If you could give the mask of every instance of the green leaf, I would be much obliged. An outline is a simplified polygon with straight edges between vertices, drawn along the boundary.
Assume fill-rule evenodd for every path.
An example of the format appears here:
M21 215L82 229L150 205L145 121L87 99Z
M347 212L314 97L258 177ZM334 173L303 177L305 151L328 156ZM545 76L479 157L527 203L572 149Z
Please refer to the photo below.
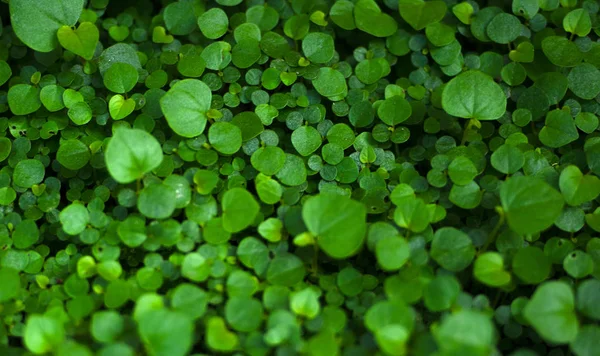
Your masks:
M232 352L238 345L239 341L237 335L226 328L224 320L219 317L211 317L206 324L206 343L210 349L222 352Z
M9 107L14 115L27 115L37 111L42 105L40 98L40 89L27 84L18 84L13 86L9 89L7 98Z
M42 103L47 110L51 112L55 112L60 110L65 107L63 100L63 95L65 91L63 88L57 85L49 85L42 88L40 92L40 99Z
M18 296L21 287L21 283L18 271L11 268L0 267L0 282L3 287L0 291L0 302L5 303Z
M551 63L563 67L573 67L580 63L583 57L581 52L574 42L569 41L567 38L560 36L548 36L543 39L542 44L542 48L543 52Z
M397 206L397 207L394 213L394 220L398 226L417 233L424 231L429 225L432 219L431 213L422 199L417 198L410 194L409 196L398 199L394 202Z
M87 124L92 118L93 113L89 105L85 102L77 102L70 107L68 111L68 115L71 120L74 124L79 126Z
M584 99L589 100L593 99L600 94L600 71L594 66L587 63L576 65L571 71L568 76L569 89L578 97Z
M263 174L270 176L277 174L284 166L286 160L286 156L284 151L278 147L266 146L268 147L262 147L253 153L251 157L251 163L253 167Z
M523 17L527 19L532 19L538 12L540 8L539 1L537 0L515 0L512 4L512 11L515 15Z
M146 217L154 219L164 219L170 217L176 207L176 203L175 199L176 191L171 187L165 184L153 184L144 188L140 193L137 202L137 206L140 212Z
M56 48L58 44L56 35L58 30L63 26L73 26L79 18L84 5L84 0L50 0L44 3L34 0L11 0L9 9L11 18L11 24L15 33L19 39L29 47L40 52L49 52Z
M500 13L492 18L492 19L488 25L486 31L489 38L496 43L507 44L515 40L521 33L522 27L521 23L517 17L506 13Z
M515 62L530 63L534 61L535 52L534 47L530 42L522 42L517 45L516 49L509 51L509 58Z
M218 8L213 8L203 13L198 19L197 22L200 29L202 33L206 38L213 39L217 39L223 36L227 31L229 24L229 20L226 13L222 9Z
M263 308L261 303L257 300L249 297L240 296L230 297L225 306L225 317L227 321L232 327L234 330L244 332L250 332L258 329L262 321Z
M466 185L472 182L474 178L478 175L477 169L471 160L464 156L460 156L451 161L448 167L448 175L453 183L460 185Z
M261 56L261 51L259 45L259 41L255 39L242 39L233 47L232 52L232 61L235 66L239 68L248 68L255 64L259 60Z
M109 142L105 154L105 159L108 171L116 181L125 184L140 179L147 173L157 168L161 163L163 159L162 149L156 138L144 131L137 129L132 129L120 128L115 131L114 135Z
M600 281L594 279L590 279L582 282L578 285L577 292L577 310L586 316L592 319L596 320L600 320L600 311L597 307L598 303L600 300Z
M587 36L590 32L592 27L591 19L588 10L582 8L570 11L563 19L562 23L564 30L573 34L583 37Z
M14 169L12 178L15 185L25 188L30 188L35 185L41 183L44 178L45 174L45 168L43 164L39 161L34 159L24 159L17 163Z
M165 7L163 17L167 30L174 35L189 35L196 27L196 14L193 2L185 1L180 1L171 3Z
M32 314L27 320L24 330L24 342L27 349L36 354L42 354L50 352L57 349L62 344L66 337L66 333L62 322L49 316Z
M437 312L450 309L457 300L461 287L459 282L456 277L444 275L438 275L428 283L424 291L424 302L427 309L433 312Z
M314 127L310 126L302 126L292 132L291 138L292 144L298 153L303 156L308 156L314 152L320 147L322 142L322 138L320 134Z
M84 231L87 225L90 221L90 215L87 209L82 204L74 203L62 209L59 215L59 218L62 224L63 229L67 234L72 235L77 235Z
M242 131L235 125L228 122L218 122L211 125L208 132L208 139L213 148L219 152L226 155L231 155L237 152L242 147Z
M410 258L410 245L404 238L398 237L388 237L380 240L379 239L376 245L376 256L379 264L385 271L391 271L400 269Z
M530 284L539 284L549 277L552 267L550 259L546 256L542 250L536 247L528 246L529 247L520 248L515 255L512 262L512 266L514 274L525 283Z
M556 109L550 112L546 115L545 126L539 131L539 140L545 145L552 148L556 148L564 146L574 141L580 137L576 127L575 122L567 110Z
M12 236L14 247L21 249L25 249L30 247L37 242L40 234L38 227L35 221L26 219L22 221L18 224L13 232Z
M331 19L336 25L345 30L352 30L356 28L353 12L355 6L353 2L346 0L339 0L334 3L331 7L329 15Z
M504 174L513 174L520 170L525 163L525 159L522 151L518 148L512 145L507 144L503 144L492 154L491 159L491 163L494 168L498 171Z
M366 209L364 205L344 196L328 194L322 194L309 198L304 204L302 210L302 217L308 229L317 239L318 245L326 253L334 258L345 258L356 254L362 246L365 238L366 230Z
M461 353L473 355L486 355L492 353L495 331L494 325L487 315L477 311L471 310L463 310L452 314L445 318L434 334L437 343L444 354L452 354Z
M296 315L307 318L308 320L313 319L318 316L319 312L320 312L319 295L313 288L308 287L302 290L292 293L290 297L290 308Z
M440 47L445 46L449 44L455 40L454 29L447 25L440 22L436 22L426 26L425 31L428 40L435 46Z
M93 58L99 39L99 31L95 24L88 22L82 22L77 29L73 30L70 26L66 25L59 28L57 34L58 40L62 47L82 57L87 60L91 60Z
M535 291L532 297L523 310L523 315L544 340L557 344L563 344L571 342L576 339L579 329L579 324L575 311L575 299L574 294L570 286L564 282L560 281L551 281L540 285Z
M89 161L91 157L90 151L87 145L80 141L76 139L72 139L61 142L61 143L56 156L59 163L63 166L71 170L78 170L86 166Z
M431 257L444 268L450 271L457 272L462 270L470 265L475 255L475 249L470 237L463 232L454 228L444 227L436 231L431 246Z
M116 93L124 94L132 90L137 83L139 77L137 69L131 65L126 63L115 63L103 74L103 81L106 88Z
M227 191L223 196L222 202L223 214L223 226L226 231L234 233L237 232L242 231L253 223L259 211L260 207L253 196L247 190L240 188L234 188Z
M455 16L459 19L459 21L466 25L470 25L472 22L472 16L474 12L473 6L467 1L462 2L452 7L452 11ZM482 9L485 10L486 8Z
M551 226L561 213L564 205L564 201L561 194L545 182L538 178L527 176L518 176L507 179L502 185L500 191L500 198L503 210L506 215L509 226L516 232L520 234L534 234L544 230Z
M335 49L333 39L330 35L323 33L314 32L309 34L303 39L302 44L302 49L305 55L311 62L318 63L327 63L333 58Z
M120 120L125 118L133 112L135 108L135 101L131 98L125 99L122 95L119 94L112 96L109 102L109 110L111 117L115 120Z
M358 0L354 6L354 18L356 25L359 29L376 37L386 37L390 36L396 32L398 28L398 25L394 18L389 15L382 12L378 4L373 0Z
M447 9L446 3L442 1L404 0L400 0L399 5L400 16L417 31L421 30L431 24L436 23L441 21L446 13Z
M266 277L268 282L274 285L285 286L292 286L303 280L306 272L303 261L295 255L287 253L283 253L274 257L270 263L267 270L267 275Z
M12 70L10 66L6 61L2 60L0 60L0 86L1 86L9 80L12 75Z
M461 74L454 78L445 86L442 96L442 106L447 113L453 116L469 119L486 120L495 120L501 117L506 112L506 97L502 89L491 78L482 72L472 70Z
M410 104L407 100L400 96L393 96L393 97L386 99L381 103L377 109L377 114L381 120L385 123L390 126L394 126L399 124L407 120L411 116L412 112L412 108Z
M473 272L476 279L489 286L496 287L501 287L511 283L511 274L504 269L504 260L501 254L494 252L485 252L477 257L474 263Z
M328 67L319 68L319 72L317 78L312 81L313 85L319 94L327 97L333 101L337 101L347 95L348 88L343 74L336 70Z
M577 355L593 355L600 346L599 339L600 341L600 327L593 325L584 325L580 330L575 340L571 342L570 347L573 352Z
M158 355L165 355L182 356L188 354L192 346L192 339L194 331L194 325L191 319L186 315L164 309L146 311L138 320L138 332L146 350L149 354Z
M571 165L564 168L560 175L559 186L565 200L569 205L578 206L586 202L593 200L600 195L600 179L594 175L586 175L584 176L577 166Z
M160 106L169 125L174 132L183 137L193 137L202 134L205 128L207 120L206 113L209 110L212 97L211 91L207 85L201 81L196 79L185 79L176 83L160 100Z

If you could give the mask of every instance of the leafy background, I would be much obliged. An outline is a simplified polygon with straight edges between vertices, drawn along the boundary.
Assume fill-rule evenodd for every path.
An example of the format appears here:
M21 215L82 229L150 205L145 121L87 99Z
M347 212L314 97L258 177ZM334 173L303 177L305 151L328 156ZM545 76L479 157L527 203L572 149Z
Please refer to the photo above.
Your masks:
M218 0L214 1L2 0L0 10L0 354L5 355L245 355L600 355L600 203L600 138L598 134L600 106L600 4L594 0L546 0L484 1L360 0Z

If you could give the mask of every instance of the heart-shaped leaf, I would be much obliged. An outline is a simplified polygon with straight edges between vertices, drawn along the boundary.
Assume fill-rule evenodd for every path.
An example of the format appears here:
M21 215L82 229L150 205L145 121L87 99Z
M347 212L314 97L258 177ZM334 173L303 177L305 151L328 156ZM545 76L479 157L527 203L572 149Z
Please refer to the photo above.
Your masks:
M399 9L401 17L416 30L421 30L430 24L436 23L442 20L446 13L447 7L445 2L436 0L437 1L409 0L400 0L399 5Z
M92 60L99 38L99 32L97 28L93 23L87 22L82 22L78 28L74 30L69 26L62 26L57 33L58 39L61 45L66 49L82 57L87 60Z
M486 120L496 120L505 114L507 101L506 97L501 87L488 75L480 71L470 70L459 75L451 80L444 89L442 95L442 106L447 113L453 116L469 119Z
M128 116L134 111L135 107L135 102L132 98L126 99L121 95L115 95L110 99L109 104L109 110L111 117L115 120L120 120Z
M284 85L289 86L293 84L297 79L297 74L293 72L283 72L280 74L280 78Z
M575 140L579 137L575 122L569 113L569 112L557 109L552 111L547 114L545 124L539 134L539 138L542 143L548 147L557 148L566 145Z
M163 44L167 44L171 43L174 39L175 38L171 35L167 35L166 33L166 29L162 26L158 26L153 29L152 40L155 43Z
M356 24L359 29L372 35L378 37L389 37L397 31L398 26L394 18L382 12L380 8L374 0L360 0L355 4L354 11L354 15Z
M510 51L509 57L512 61L517 62L528 63L533 62L534 58L534 49L533 45L529 42L523 42L518 45L516 49Z
M567 203L573 206L578 206L594 199L600 195L600 179L594 175L583 175L579 168L574 165L570 165L563 170L560 175L559 184L560 189Z
M129 28L125 26L113 26L109 28L109 34L111 38L118 42L124 41L129 35L130 33Z

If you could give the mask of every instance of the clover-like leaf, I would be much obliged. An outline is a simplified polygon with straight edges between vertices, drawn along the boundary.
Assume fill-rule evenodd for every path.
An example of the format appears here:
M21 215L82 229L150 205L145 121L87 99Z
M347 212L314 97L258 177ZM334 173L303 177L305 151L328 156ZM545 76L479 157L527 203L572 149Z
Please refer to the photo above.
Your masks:
M58 29L57 36L60 43L64 48L82 57L87 60L92 60L99 38L99 32L97 28L93 23L87 22L83 22L74 31L69 25L62 26Z
M160 100L160 106L170 127L178 134L184 137L192 137L200 135L204 131L207 120L206 113L210 108L212 93L206 84L199 80L195 79L185 79L175 84Z
M500 200L509 225L516 232L522 234L533 234L544 230L551 226L561 213L564 205L564 200L561 194L545 182L538 178L527 176L514 176L503 183L500 190Z
M524 308L523 312L526 319L545 340L558 344L568 343L576 339L579 329L579 323L575 311L575 299L574 294L570 286L564 282L560 281L552 281L540 285L535 291L531 299Z
M328 194L321 194L308 199L302 209L302 217L309 231L316 236L319 247L329 255L335 258L345 258L356 254L362 246L365 238L366 230L366 208L362 204L344 196Z
M11 24L17 37L32 49L42 52L50 52L58 46L57 31L63 26L73 26L78 20L84 5L84 0L49 0L43 3L35 0L15 0L10 2L10 10Z
M462 118L482 120L495 120L501 117L505 113L507 101L501 87L494 82L491 77L479 71L472 70L461 74L454 78L445 86L442 96L442 106L447 113L454 116Z
M158 167L161 163L163 159L163 154L159 143L153 136L146 132L138 129L129 129L121 128L116 130L106 149L105 158L108 170L113 178L118 182L123 183L128 183L141 178L147 173Z

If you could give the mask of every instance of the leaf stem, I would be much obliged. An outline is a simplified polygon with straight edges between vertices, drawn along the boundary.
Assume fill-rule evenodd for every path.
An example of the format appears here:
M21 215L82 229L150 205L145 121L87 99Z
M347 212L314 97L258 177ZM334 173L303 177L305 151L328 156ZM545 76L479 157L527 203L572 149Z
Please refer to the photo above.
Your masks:
M319 249L318 245L315 240L315 242L313 245L314 252L313 255L311 268L313 276L315 276L315 278L318 274L318 261Z
M464 146L467 140L467 134L471 127L471 120L468 120L464 127L463 131L463 135L461 141L461 146Z
M500 208L499 206L495 208L499 215L499 218L497 223L489 235L486 243L483 247L479 252L480 253L481 253L485 252L490 245L494 242L498 233L500 229L503 225L505 221L505 216L504 212L501 207Z

